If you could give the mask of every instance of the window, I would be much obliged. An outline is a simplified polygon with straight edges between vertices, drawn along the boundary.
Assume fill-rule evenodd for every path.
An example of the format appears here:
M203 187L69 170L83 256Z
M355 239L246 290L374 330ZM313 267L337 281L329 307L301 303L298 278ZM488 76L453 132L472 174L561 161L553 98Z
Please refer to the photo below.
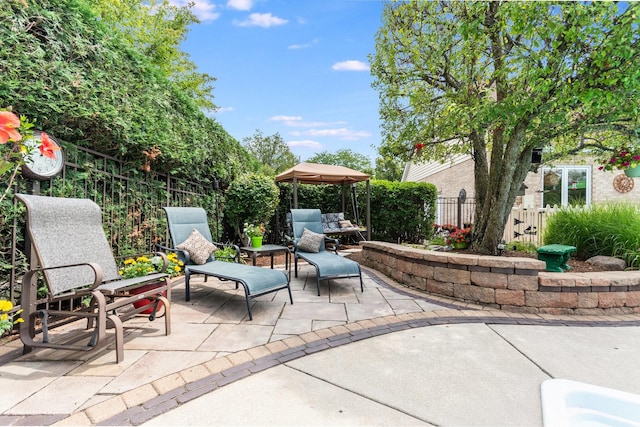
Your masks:
M584 206L590 204L591 194L591 183L590 174L591 170L589 167L571 166L558 166L553 168L542 168L542 181L543 179L542 208L547 205L554 206Z

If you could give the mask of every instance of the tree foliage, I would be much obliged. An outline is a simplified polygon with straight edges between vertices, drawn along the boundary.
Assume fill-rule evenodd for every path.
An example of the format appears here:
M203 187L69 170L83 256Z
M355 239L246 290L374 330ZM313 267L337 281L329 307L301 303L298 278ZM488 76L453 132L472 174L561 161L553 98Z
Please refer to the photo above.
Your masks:
M450 154L469 153L474 161L476 220L473 230L473 247L480 252L495 253L510 210L531 165L531 152L541 146L548 152L566 152L581 147L579 135L602 126L637 129L640 88L639 45L640 3L621 4L609 2L506 2L411 1L385 4L382 25L376 37L376 53L371 58L374 86L379 92L383 134L381 153L408 159L414 154L415 144L425 144L422 157L426 160L446 160Z
M212 87L215 78L205 73L197 73L197 66L189 59L189 55L180 49L180 44L186 40L190 25L199 23L199 19L191 12L194 2L180 7L171 4L168 0L84 0L91 6L102 22L111 32L118 33L126 45L139 52L160 69L163 75L171 80L201 108L214 109Z
M162 172L203 180L209 180L216 176L226 185L237 175L250 156L215 120L205 116L193 98L165 76L161 70L147 58L134 50L96 16L91 8L80 0L25 0L4 0L0 9L0 107L12 106L14 112L31 118L39 128L62 140L126 159L145 170Z
M307 160L307 162L331 165L336 165L345 167L365 173L369 174L373 174L373 170L370 159L366 156L348 149L339 149L334 153L323 151L316 154Z
M261 130L256 130L256 133L251 137L247 137L242 140L243 145L247 150L251 154L255 157L262 166L262 172L266 175L276 175L296 165L298 160L278 132L270 136L265 136Z
M375 178L380 180L393 181L400 181L402 178L404 165L404 161L398 157L386 155L381 155L376 159L375 168Z

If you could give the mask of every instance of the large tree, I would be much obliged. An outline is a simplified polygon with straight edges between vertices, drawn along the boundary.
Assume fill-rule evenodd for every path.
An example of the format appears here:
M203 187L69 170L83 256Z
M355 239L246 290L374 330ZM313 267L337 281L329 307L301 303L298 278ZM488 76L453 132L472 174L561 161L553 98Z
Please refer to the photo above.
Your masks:
M249 153L253 155L262 165L262 172L266 175L275 175L292 167L299 161L278 132L270 136L265 136L261 130L257 130L253 136L244 138L242 143Z
M510 2L410 1L385 4L382 25L376 37L376 53L371 58L374 86L379 92L383 134L381 153L409 159L415 155L416 144L424 144L422 159L444 161L453 153L469 153L474 161L476 212L472 246L481 253L495 253L510 211L523 181L532 167L531 156L533 148L568 151L580 148L580 135L603 125L618 126L627 130L637 128L640 92L639 42L640 4L604 2Z
M164 76L175 82L179 88L195 101L200 108L214 109L212 84L216 79L208 74L198 72L196 65L179 46L186 40L190 25L201 23L191 10L195 3L178 6L168 0L85 0L110 30L119 34L128 45L142 54L160 69Z
M366 156L360 153L355 152L349 149L338 149L336 152L332 153L328 151L324 151L317 153L306 161L311 163L315 163L341 166L360 171L371 175L373 174L373 170L370 159Z

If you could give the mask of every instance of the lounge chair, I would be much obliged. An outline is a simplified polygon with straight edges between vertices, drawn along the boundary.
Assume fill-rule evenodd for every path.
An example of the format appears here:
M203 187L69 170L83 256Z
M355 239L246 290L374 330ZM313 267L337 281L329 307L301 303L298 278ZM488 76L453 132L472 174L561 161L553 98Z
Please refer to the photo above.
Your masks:
M269 269L232 262L216 261L209 249L205 249L205 253L200 260L194 258L194 251L184 244L190 239L207 247L207 243L219 247L224 245L213 241L210 231L205 210L198 207L165 207L170 235L173 246L169 247L159 246L163 249L177 252L179 256L185 263L185 300L190 301L190 278L192 274L201 274L214 277L235 282L237 288L239 283L243 285L249 317L252 321L250 299L283 289L287 289L291 304L293 304L289 278L287 274L279 270Z
M122 322L151 309L150 320L155 320L159 301L163 303L165 311L165 335L171 334L170 315L171 284L166 273L157 273L130 279L121 279L117 265L104 232L100 207L89 199L61 198L18 194L14 196L27 207L27 238L31 243L33 256L37 257L38 268L31 269L23 276L21 300L24 322L20 326L20 337L24 345L24 354L35 348L48 348L81 351L94 351L102 347L105 342L107 328L115 328L116 344L116 359L118 363L124 359ZM63 338L53 343L49 333L48 323L57 319L82 318L87 319L87 330L93 329L93 333L87 345L69 343ZM37 299L37 276L41 272L48 287L47 308L42 308ZM86 297L92 297L89 306L84 308L73 302ZM38 318L42 329L42 339L35 340ZM158 254L164 258L166 267L166 255Z
M320 293L320 281L341 278L359 277L361 289L363 293L363 285L360 265L356 262L338 255L339 243L337 239L332 239L324 236L320 209L291 209L291 222L293 234L295 277L298 273L298 258L303 259L315 267L316 271L318 297ZM318 245L312 243L313 249L306 245L305 228L307 230L306 234L314 239L318 239ZM331 252L326 249L325 243L333 243L333 248Z

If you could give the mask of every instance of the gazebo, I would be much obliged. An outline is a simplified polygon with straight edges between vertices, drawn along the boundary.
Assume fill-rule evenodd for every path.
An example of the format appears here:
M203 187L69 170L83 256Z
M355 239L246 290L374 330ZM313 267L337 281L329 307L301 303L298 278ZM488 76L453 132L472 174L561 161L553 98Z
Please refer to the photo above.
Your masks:
M298 208L297 191L297 184L319 184L350 185L359 182L366 181L366 192L367 196L366 211L366 218L367 240L370 240L371 227L370 220L370 175L346 167L333 165L328 165L303 162L287 170L276 176L275 182L289 182L293 183L293 208Z

